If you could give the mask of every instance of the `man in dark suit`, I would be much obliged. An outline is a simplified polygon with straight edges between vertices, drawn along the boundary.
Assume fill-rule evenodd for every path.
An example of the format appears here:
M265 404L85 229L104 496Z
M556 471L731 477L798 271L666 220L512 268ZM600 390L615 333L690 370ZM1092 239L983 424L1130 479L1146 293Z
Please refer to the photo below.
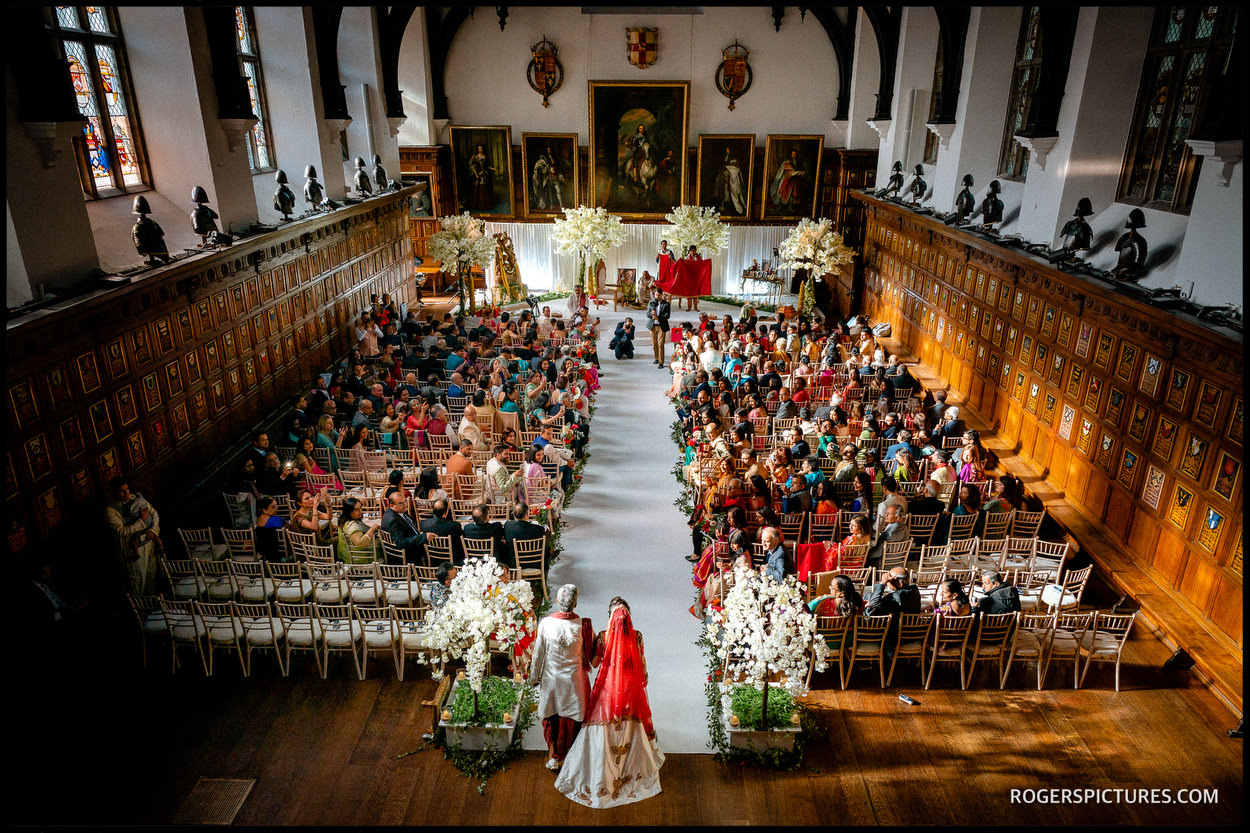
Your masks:
M942 437L962 437L966 430L965 424L963 420L959 418L959 408L956 406L948 406L943 413L943 420L939 432Z
M1018 590L1013 585L1003 582L1001 575L996 571L990 570L982 573L981 582L985 595L980 601L972 605L973 609L983 614L996 614L1021 611Z
M945 410L947 409L946 403L947 391L940 389L933 391L934 404L927 409L926 414L926 427L933 431L942 423Z
M899 450L907 450L912 456L914 460L919 460L922 456L919 448L912 443L912 437L911 432L906 429L900 429L896 436L896 442L887 449L884 459L889 460L894 458Z
M525 541L545 538L547 531L546 527L528 520L530 512L529 507L524 503L516 503L511 509L511 517L503 526L506 544L505 549L511 558L515 557L513 546L514 541Z
M634 345L635 329L632 317L628 317L617 325L612 341L615 342L614 353L616 359L632 359L634 354Z
M663 291L658 287L652 286L652 297L647 308L648 324L653 340L654 364L665 367L665 347L668 339L669 323L669 318L671 314L671 303L664 298Z
M905 392L909 394L917 388L917 384L915 378L911 376L907 365L900 362L897 366L897 372L891 373L889 368L887 368L887 379L895 394L902 394Z
M504 528L502 524L489 520L489 506L483 503L472 510L472 520L463 527L463 537L478 540L494 540L494 553L496 561L502 565L510 568L516 566L510 547L505 546Z
M432 508L432 516L422 520L419 527L421 531L430 534L451 537L453 565L460 566L464 561L464 552L462 540L464 531L460 524L447 517L449 509L447 500L436 500Z
M865 614L870 615L883 615L901 613L919 613L921 606L920 594L917 588L907 583L907 569L902 567L895 567L885 576L884 580L873 585L870 589L865 600Z
M409 513L409 499L404 489L398 489L389 496L389 505L381 520L382 528L391 535L393 543L404 551L406 563L426 564L426 557L424 545L428 535L421 531Z
M940 484L934 480L928 480L924 485L921 495L908 501L909 515L940 515L946 507L937 496L940 490Z

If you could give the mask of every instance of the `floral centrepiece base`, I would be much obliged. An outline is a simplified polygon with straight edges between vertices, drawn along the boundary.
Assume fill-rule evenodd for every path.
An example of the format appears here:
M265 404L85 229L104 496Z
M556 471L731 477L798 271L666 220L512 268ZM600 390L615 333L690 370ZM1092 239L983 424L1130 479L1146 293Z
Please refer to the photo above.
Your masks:
M483 691L478 700L490 700L480 706L484 721L478 726L457 719L464 706L457 708L458 700L467 700L471 714L473 693L466 680L457 680L453 685L448 702L453 715L452 720L443 720L440 715L439 727L445 731L447 746L458 747L463 750L504 750L511 744L516 730L518 710L523 706L520 702L520 692L513 682L497 677L484 680ZM497 713L503 709L514 719L509 723L503 722L503 717ZM501 699L507 699L507 692L511 689L511 701L504 703Z

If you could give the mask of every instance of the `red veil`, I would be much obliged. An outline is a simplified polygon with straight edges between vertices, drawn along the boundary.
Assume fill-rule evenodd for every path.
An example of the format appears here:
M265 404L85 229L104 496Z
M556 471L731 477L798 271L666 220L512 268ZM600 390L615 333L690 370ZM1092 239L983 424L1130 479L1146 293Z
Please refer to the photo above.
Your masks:
M593 686L585 724L619 724L625 720L640 720L648 737L655 738L651 712L645 689L645 668L638 638L629 613L624 607L619 606L612 611L605 641L605 653Z

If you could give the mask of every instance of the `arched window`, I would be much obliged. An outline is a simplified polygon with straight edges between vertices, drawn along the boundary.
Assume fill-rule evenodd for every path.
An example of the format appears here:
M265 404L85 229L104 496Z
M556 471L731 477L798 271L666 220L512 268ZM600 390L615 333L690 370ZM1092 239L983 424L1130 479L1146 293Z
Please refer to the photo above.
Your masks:
M1234 7L1173 7L1158 8L1138 93L1138 99L1116 198L1122 202L1166 211L1189 212L1201 159L1193 154L1184 142L1201 118L1210 79L1225 70L1235 33L1238 9Z
M259 119L248 133L248 153L250 166L254 172L274 169L275 165L270 139L269 124L259 52L251 10L241 6L235 8L236 39L240 68L246 78L253 114Z
M1023 13L1014 69L1011 83L1010 94L998 168L998 177L1013 180L1023 180L1027 175L1029 152L1013 138L1023 129L1042 67L1041 16L1041 7L1026 7Z
M114 9L104 7L74 7L58 6L49 11L48 24L54 30L64 58L68 62L79 111L87 120L82 137L74 142L84 191L91 197L104 197L146 187L146 175L134 101L124 61L124 49Z

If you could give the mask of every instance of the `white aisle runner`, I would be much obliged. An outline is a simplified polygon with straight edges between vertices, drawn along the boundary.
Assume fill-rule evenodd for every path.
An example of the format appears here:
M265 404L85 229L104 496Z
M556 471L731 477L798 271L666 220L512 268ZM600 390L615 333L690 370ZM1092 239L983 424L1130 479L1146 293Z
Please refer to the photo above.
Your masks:
M605 371L591 426L590 449L592 456L584 470L584 480L565 514L570 523L561 536L564 554L549 572L551 590L568 582L579 586L578 614L590 617L597 632L607 627L609 599L618 595L629 601L635 625L643 634L649 680L648 692L659 744L664 753L708 753L704 658L695 644L701 633L701 623L688 612L694 597L690 563L685 560L692 546L686 520L673 505L679 490L671 472L678 453L669 435L674 413L666 394L672 374L654 366L650 336L644 329L636 338L635 359L617 361L607 347L616 324L630 314L637 325L646 321L642 310L611 312L606 306L601 316L600 359ZM545 750L540 720L524 736L524 749ZM703 304L718 315L739 312L734 308ZM697 320L697 314L674 312L674 321Z

